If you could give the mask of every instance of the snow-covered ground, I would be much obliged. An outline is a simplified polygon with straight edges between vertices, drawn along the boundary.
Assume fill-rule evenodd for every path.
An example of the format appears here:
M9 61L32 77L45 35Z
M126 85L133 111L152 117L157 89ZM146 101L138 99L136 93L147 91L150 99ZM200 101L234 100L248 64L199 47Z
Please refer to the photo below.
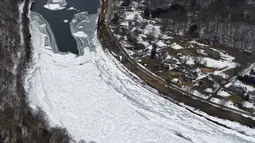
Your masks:
M72 20L71 24L73 35L75 36L79 46L83 51L83 55L77 56L70 53L65 53L53 52L57 47L47 41L49 29L47 23L35 13L31 13L31 21L30 26L32 37L32 43L34 47L33 56L33 61L26 77L25 88L29 95L32 107L40 106L46 112L52 125L60 125L66 127L75 140L95 141L99 143L115 143L125 142L129 143L140 142L138 143L149 142L165 143L174 142L222 142L226 143L241 142L255 142L255 130L235 124L235 128L241 129L247 135L241 134L236 131L224 128L211 122L188 111L184 108L176 105L158 96L154 90L146 88L139 82L132 80L128 71L108 52L103 50L99 42L95 31L97 15L90 15L86 16L86 13L80 13L79 19ZM231 123L221 121L231 125Z
M203 59L202 57L200 61L197 61L201 63L199 64L202 64L208 67L212 68L221 69L225 69L225 68L229 69L234 68L236 67L236 63L232 62L233 61L223 60L216 60L211 58L205 57Z
M221 89L221 91L220 89L217 93L217 95L223 97L227 97L231 96L230 93L227 92Z
M170 45L170 47L176 50L182 49L184 48L176 43L174 43Z

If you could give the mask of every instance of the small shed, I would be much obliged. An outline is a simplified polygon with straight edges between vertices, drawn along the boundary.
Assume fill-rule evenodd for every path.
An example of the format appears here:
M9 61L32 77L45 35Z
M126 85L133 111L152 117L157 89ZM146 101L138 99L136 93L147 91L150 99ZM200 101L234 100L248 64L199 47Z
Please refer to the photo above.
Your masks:
M252 102L255 102L255 90L248 93L248 100Z

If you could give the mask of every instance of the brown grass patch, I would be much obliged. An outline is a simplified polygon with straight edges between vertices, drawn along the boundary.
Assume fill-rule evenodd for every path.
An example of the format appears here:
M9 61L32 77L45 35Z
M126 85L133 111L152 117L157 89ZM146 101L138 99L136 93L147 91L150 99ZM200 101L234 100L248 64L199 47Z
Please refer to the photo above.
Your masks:
M182 85L189 87L192 87L196 84L193 82L182 82Z
M200 68L203 72L207 73L211 73L215 71L215 69L206 67L202 67L204 68Z

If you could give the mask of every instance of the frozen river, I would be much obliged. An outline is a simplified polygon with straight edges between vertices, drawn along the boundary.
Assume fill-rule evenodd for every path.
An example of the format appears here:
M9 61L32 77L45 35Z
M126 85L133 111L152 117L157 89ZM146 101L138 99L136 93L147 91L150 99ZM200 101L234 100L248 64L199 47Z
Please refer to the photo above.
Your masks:
M40 107L47 113L52 126L57 125L65 127L73 137L76 140L94 141L100 143L164 143L179 142L212 143L216 142L233 143L255 142L255 135L254 130L228 121L220 121L237 130L226 129L203 118L193 114L182 107L176 105L158 96L156 91L143 85L138 81L132 80L131 76L135 76L124 67L108 52L103 50L101 45L98 40L96 34L97 14L88 14L84 11L72 16L70 25L72 33L82 54L78 58L75 54L67 53L60 53L58 49L52 33L55 35L53 28L48 25L46 20L37 13L31 11L30 18L30 27L32 38L32 43L34 48L33 55L33 61L26 77L25 88L29 95L32 108ZM242 134L235 130L243 132Z

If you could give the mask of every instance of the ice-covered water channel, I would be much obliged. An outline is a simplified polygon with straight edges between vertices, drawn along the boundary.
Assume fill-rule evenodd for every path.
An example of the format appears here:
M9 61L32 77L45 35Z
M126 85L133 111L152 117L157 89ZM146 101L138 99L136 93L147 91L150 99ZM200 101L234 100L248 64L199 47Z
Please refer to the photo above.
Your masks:
M71 33L70 28L70 23L72 19L74 14L79 12L82 11L86 11L90 14L98 13L97 12L98 8L100 4L100 0L34 0L31 9L36 12L40 13L47 21L51 28L53 33L54 33L55 40L60 51L63 52L70 52L75 54L79 54L79 51L78 51L76 42Z
M69 53L59 53L51 29L44 18L37 13L31 11L30 16L30 28L32 37L33 51L33 61L26 77L25 88L29 95L32 108L40 107L48 114L51 125L57 125L66 127L75 140L94 141L100 143L121 143L125 142L129 143L142 143L155 142L159 143L184 142L222 142L226 143L241 142L255 142L255 130L231 122L215 119L232 127L239 131L243 131L246 134L241 134L237 131L224 128L191 113L184 108L176 105L158 96L156 91L150 90L139 82L132 79L128 70L124 67L108 52L103 50L96 34L97 14L88 14L85 12L80 12L73 16L71 27L72 34L75 38L79 49L84 52L79 56Z

